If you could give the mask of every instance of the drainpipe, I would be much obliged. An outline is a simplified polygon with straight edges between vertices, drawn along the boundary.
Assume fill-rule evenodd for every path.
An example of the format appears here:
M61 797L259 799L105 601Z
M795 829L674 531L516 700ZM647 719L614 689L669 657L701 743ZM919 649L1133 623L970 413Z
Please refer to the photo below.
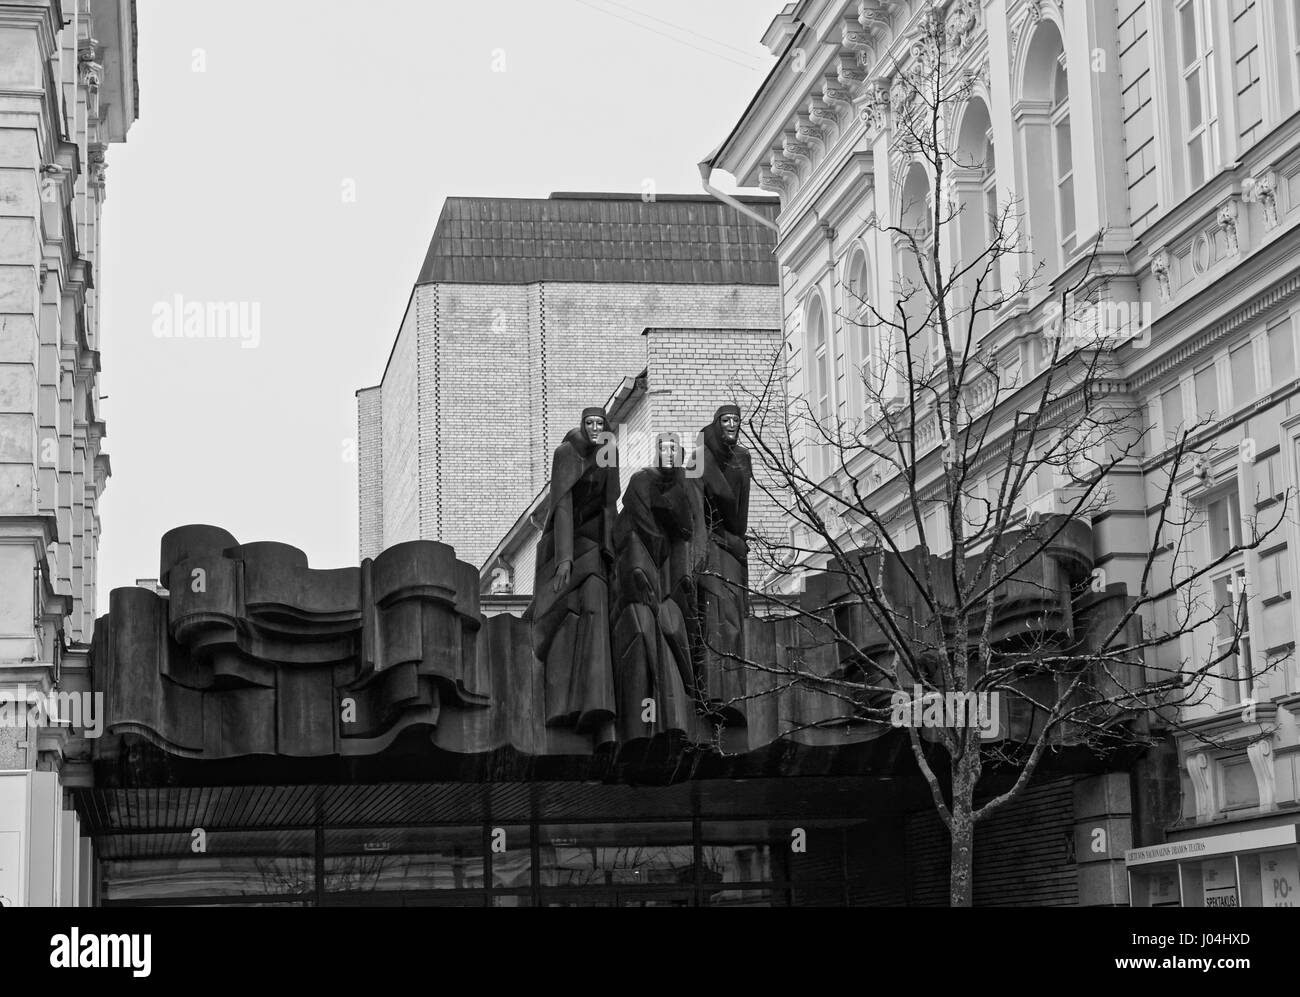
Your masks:
M734 197L725 193L711 185L710 180L713 168L710 162L706 160L698 164L703 188L705 192L722 202L775 232L779 232L779 227L775 222L749 207Z

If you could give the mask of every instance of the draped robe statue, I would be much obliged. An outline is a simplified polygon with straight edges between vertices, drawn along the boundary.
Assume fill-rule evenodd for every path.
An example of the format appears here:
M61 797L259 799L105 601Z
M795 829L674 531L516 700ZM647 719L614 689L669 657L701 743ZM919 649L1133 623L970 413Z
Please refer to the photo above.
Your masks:
M533 650L545 670L546 725L574 727L580 733L596 732L613 719L616 711L610 639L609 595L613 560L613 530L619 486L617 452L606 412L600 408L584 408L580 427L569 432L554 453L548 514L538 548L533 603L531 609Z
M689 558L694 522L690 496L682 466L682 450L674 434L661 434L656 441L655 466L637 471L629 481L614 529L617 580L613 632L614 670L620 739L628 741L671 730L690 731L695 724L692 664L686 621L678 600L689 583Z
M694 549L695 583L694 612L690 621L697 684L695 693L701 703L731 722L743 722L744 718L735 702L744 695L744 621L748 613L748 546L746 538L752 462L748 450L739 444L740 410L735 404L718 407L712 422L701 431L692 490L696 516Z

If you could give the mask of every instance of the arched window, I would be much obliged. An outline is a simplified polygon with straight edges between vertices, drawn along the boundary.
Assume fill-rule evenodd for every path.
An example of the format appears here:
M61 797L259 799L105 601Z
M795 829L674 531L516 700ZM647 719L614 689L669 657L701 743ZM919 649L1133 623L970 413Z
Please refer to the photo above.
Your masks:
M846 273L844 300L843 308L851 331L850 357L854 367L860 372L865 391L865 401L868 407L879 400L878 362L874 342L874 330L870 321L868 267L866 254L860 246L851 253Z
M954 173L961 211L955 231L954 255L965 272L961 282L960 309L953 314L954 334L963 337L972 317L968 310L973 306L988 310L999 298L1001 258L1013 249L1007 243L1011 232L1000 232L995 161L990 117L983 99L974 96L964 108L957 138L957 149L951 169ZM991 325L989 311L981 311L973 327L977 337ZM977 304L973 298L978 286L981 298Z
M810 397L809 402L812 416L828 430L832 413L830 357L830 345L828 341L828 324L825 308L819 295L815 294L809 300L806 319ZM829 460L825 446L814 442L813 468L821 474L829 473ZM820 440L822 435L814 430L813 440Z
M1046 264L1046 277L1053 277L1062 270L1075 249L1075 215L1072 143L1067 72L1061 35L1055 23L1045 17L1035 29L1025 59L1020 100L1013 111L1019 127L1020 154L1027 181L1026 211L1033 255Z
M1056 191L1057 213L1063 262L1073 254L1075 237L1075 212L1068 82L1063 52L1058 58L1053 84L1052 101L1053 158Z
M981 180L983 196L983 216L985 227L985 244L989 247L1002 244L1002 220L998 202L995 152L991 132L986 134L984 165ZM1001 259L994 261L988 273L987 284L991 297L995 299L1000 295L1001 285Z
M933 303L928 287L932 268L933 234L933 205L930 180L923 165L915 162L909 169L902 187L899 226L907 235L900 233L895 236L896 272L898 276L898 292L907 327L907 343L902 342L900 331L891 336L892 347L887 354L897 361L899 379L908 380L904 358L910 354L913 370L910 378L923 379L934 369L937 343L930 315ZM907 390L901 382L899 388Z

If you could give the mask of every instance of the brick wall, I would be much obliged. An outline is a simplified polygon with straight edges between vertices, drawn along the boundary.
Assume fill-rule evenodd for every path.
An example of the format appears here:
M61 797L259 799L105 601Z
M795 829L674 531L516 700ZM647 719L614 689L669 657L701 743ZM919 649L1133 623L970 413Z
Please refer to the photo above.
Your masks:
M696 433L710 422L719 404L736 403L742 408L742 444L754 399L766 382L783 339L780 330L774 326L768 329L652 329L647 331L648 395L652 407L651 432L679 431L689 452L694 445ZM784 518L761 487L773 480L750 443L755 481L751 489L749 531L770 536L783 530ZM751 559L751 584L757 584L763 568Z
M422 503L440 489L442 516L438 529L425 528L421 535L453 544L460 559L479 564L536 494L535 473L527 458L534 406L529 394L537 385L528 368L529 306L527 287L476 284L436 285L439 296L440 380L442 399L438 422L432 426L426 415L423 426L438 436L437 457L421 462Z
M683 326L741 329L775 328L779 323L778 290L767 286L548 283L528 285L433 284L417 287L383 381L379 427L359 423L359 449L365 450L367 438L382 440L380 458L359 463L362 535L381 521L383 547L414 538L438 539L453 545L462 559L479 565L548 479L553 449L576 423L583 406L602 404L622 378L638 374L646 365L646 326ZM366 475L380 475L382 489L366 484Z
M383 480L381 435L382 431L382 392L378 386L357 391L358 419L358 432L357 447L360 530L360 549L362 557L374 557L383 547L383 513L382 494Z
M417 458L417 432L418 418L417 337L415 308L409 307L392 354L381 388L381 442L382 506L378 516L383 525L383 547L390 546L395 538L412 539L417 537L419 528ZM365 428L361 426L358 446L364 446Z
M619 417L621 479L624 490L632 474L653 462L653 438L660 432L678 432L689 456L699 430L709 423L718 406L729 401L741 405L744 419L749 416L749 399L764 382L775 353L780 349L781 333L777 328L731 329L651 328L644 335L647 390ZM517 549L504 552L513 569L514 593L531 595L538 535L530 533ZM757 482L751 491L750 530L768 533L782 529L783 518ZM756 478L770 480L756 454L753 466ZM755 561L751 563L751 582L758 583L763 567Z

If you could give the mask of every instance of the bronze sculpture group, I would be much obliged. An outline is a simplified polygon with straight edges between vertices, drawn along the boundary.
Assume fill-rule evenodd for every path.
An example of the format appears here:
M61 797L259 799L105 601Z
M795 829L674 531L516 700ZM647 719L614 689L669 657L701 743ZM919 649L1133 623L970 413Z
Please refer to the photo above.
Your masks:
M534 654L545 671L546 724L626 741L670 731L690 731L719 722L744 722L735 702L741 689L748 550L745 538L752 462L739 440L741 413L736 405L723 405L700 434L690 467L675 433L659 434L653 450L653 465L632 474L618 510L619 476L617 440L604 409L588 408L554 453L548 511L537 553L534 598L530 612Z

